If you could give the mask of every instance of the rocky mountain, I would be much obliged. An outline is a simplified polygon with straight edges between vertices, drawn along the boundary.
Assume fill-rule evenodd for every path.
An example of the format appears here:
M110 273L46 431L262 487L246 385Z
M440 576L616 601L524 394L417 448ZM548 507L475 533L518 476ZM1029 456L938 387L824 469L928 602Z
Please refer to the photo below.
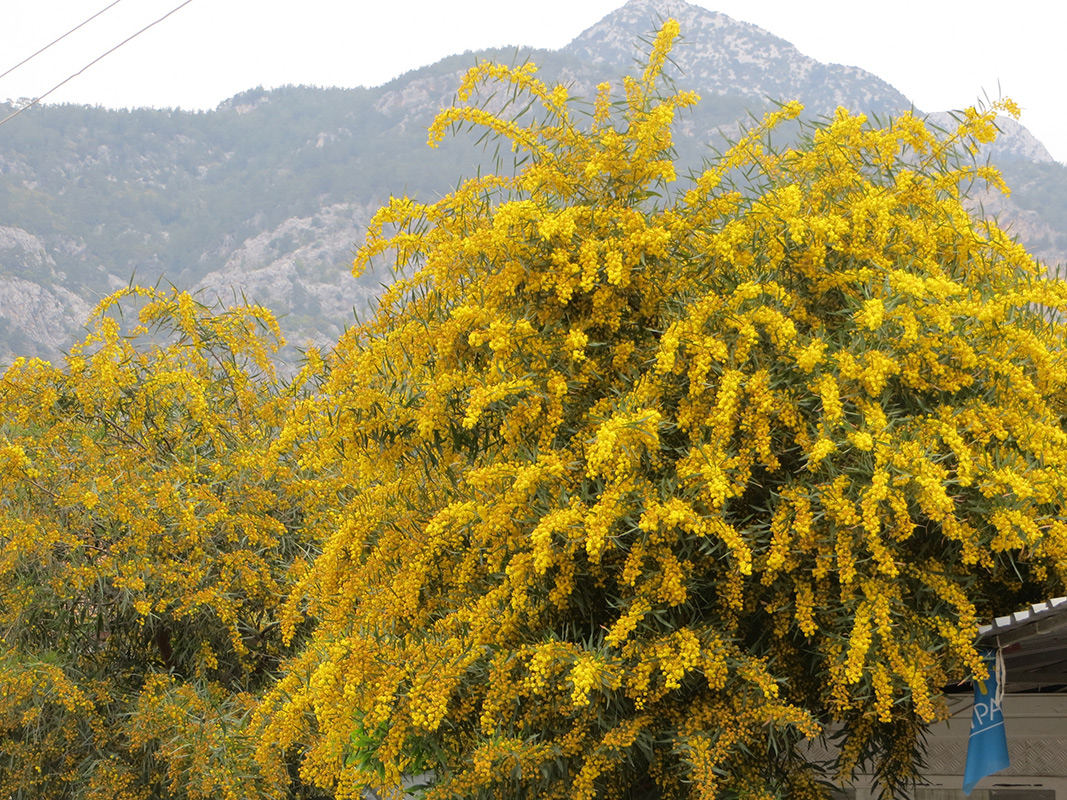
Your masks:
M93 304L106 293L130 282L169 282L227 300L239 294L263 302L281 315L283 328L293 343L330 341L372 302L390 275L350 276L351 255L373 210L393 192L431 198L450 189L462 175L494 166L494 153L472 145L473 138L461 136L432 152L425 145L426 129L438 109L451 103L463 72L482 58L536 63L547 80L566 82L574 96L591 97L597 84L633 70L641 42L669 15L680 21L684 38L674 52L676 84L700 92L703 102L679 125L678 150L683 161L696 168L711 146L734 134L748 114L759 115L776 100L801 99L812 116L829 114L839 105L884 117L912 107L907 98L880 78L857 68L816 62L773 33L678 0L632 0L558 50L490 50L454 56L404 75L380 87L344 90L298 87L243 92L208 113L142 109L130 111L67 105L33 108L0 128L0 362L21 354L53 357L73 341ZM1050 265L1067 262L1067 172L1023 126L1006 119L994 156L1014 189L1011 198L983 196L980 202L1009 222L1027 245ZM947 126L951 117L933 113L930 124Z
M860 68L822 63L801 54L792 44L755 25L678 0L633 0L578 36L564 49L583 60L596 65L608 64L616 70L630 68L634 59L634 43L647 36L652 24L671 17L679 21L683 37L671 57L680 70L683 84L722 95L736 95L758 103L774 100L803 99L809 111L819 114L831 113L838 105L880 113L890 112L909 107L909 101L889 84Z

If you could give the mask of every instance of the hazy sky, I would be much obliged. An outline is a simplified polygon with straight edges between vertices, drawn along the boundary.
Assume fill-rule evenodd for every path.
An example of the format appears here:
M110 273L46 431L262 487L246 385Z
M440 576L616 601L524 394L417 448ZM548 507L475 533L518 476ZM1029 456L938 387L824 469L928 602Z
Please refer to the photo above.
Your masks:
M175 106L208 109L243 89L293 84L350 86L379 84L403 72L465 50L511 45L559 48L621 4L621 0L194 0L187 6L68 83L45 102L71 102L121 106ZM1023 121L1059 161L1067 161L1067 73L1064 63L1067 4L1060 0L896 0L891 4L844 0L695 0L695 4L756 24L793 43L802 52L819 60L859 66L890 82L924 111L960 108L1001 92L1021 103ZM33 61L0 80L0 98L37 97L133 33L178 6L183 0L122 0L116 6ZM109 4L113 0L0 0L0 73Z

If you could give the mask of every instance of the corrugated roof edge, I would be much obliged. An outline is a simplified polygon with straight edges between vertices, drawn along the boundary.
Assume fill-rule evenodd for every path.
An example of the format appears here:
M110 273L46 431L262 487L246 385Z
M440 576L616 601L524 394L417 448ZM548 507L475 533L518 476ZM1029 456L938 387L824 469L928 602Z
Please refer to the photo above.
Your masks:
M1056 628L1067 626L1067 597L1058 597L1033 605L1028 608L1003 616L996 617L991 624L979 626L979 640L997 639L1002 646L1018 641L1036 633L1044 633ZM1033 625L1037 630L1026 630Z

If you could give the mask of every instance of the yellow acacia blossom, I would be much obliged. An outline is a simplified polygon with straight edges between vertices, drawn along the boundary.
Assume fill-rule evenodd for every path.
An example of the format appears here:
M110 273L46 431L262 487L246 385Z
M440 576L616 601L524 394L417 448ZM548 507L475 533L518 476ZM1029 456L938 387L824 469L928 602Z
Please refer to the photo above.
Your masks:
M146 800L163 792L174 797L239 799L276 790L278 784L259 780L244 726L266 677L284 654L278 617L289 572L303 543L297 531L300 488L292 469L279 463L271 446L293 399L273 374L277 327L269 313L256 307L211 308L185 293L131 287L101 301L90 322L89 333L60 364L18 359L0 378L0 529L0 752L0 795Z
M879 754L878 775L906 783L910 748L920 728L942 714L941 688L973 674L975 623L1006 590L1033 600L1062 591L1067 578L1065 289L993 222L969 214L961 186L967 177L999 185L996 171L955 155L987 141L1006 102L962 114L957 129L938 135L913 113L877 125L842 108L821 124L803 121L796 101L773 110L682 187L673 158L671 125L697 98L668 90L661 78L678 28L669 22L657 36L644 74L599 88L588 112L578 113L569 89L543 83L532 66L476 65L430 131L434 143L459 122L482 126L520 152L515 175L476 177L433 204L395 198L375 216L354 268L388 257L403 277L383 298L376 316L348 331L320 362L314 392L294 403L274 450L279 462L315 473L300 480L308 535L323 552L301 569L280 624L290 638L311 633L254 714L259 769L281 781L295 752L301 781L352 798L366 787L393 792L415 764L435 771L430 799L474 796L614 797L645 791L666 797L819 797L820 774L803 749L829 723L841 730L844 779L866 752ZM80 368L99 376L95 392L121 398L124 378L90 353ZM503 95L529 100L529 113L508 117L489 100ZM783 123L796 120L805 133L794 148L773 145ZM16 450L2 449L0 470L22 476L29 468ZM91 515L83 501L97 485L78 486L70 501ZM97 349L121 346L117 333L102 330ZM172 512L197 528L197 505ZM212 415L188 392L196 414Z

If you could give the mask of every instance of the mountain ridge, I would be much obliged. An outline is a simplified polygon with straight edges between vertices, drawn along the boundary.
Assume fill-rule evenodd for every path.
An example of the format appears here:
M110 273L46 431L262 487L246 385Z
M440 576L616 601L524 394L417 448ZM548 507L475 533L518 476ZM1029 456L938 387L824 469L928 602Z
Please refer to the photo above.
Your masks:
M722 94L733 93L762 100L789 101L803 95L810 110L821 114L830 113L839 105L881 112L909 107L910 103L901 93L880 78L860 68L836 64L825 64L803 54L791 43L758 26L679 0L631 0L580 34L562 49L584 56L595 63L609 59L616 66L628 66L634 55L634 43L648 34L648 21L671 17L679 21L683 37L672 53L672 61L680 68L686 83L702 85ZM812 91L816 80L826 83L823 92Z
M616 79L640 56L640 41L667 15L681 23L683 40L674 53L677 86L696 90L704 99L679 125L678 148L684 163L696 167L712 142L736 132L746 113L760 114L778 100L801 99L812 115L830 114L839 102L868 114L894 114L911 108L910 102L884 80L854 67L821 64L767 30L678 0L631 0L557 50L504 48L459 54L413 70L378 87L349 89L304 87L254 88L233 96L208 113L173 110L111 110L74 106L49 106L29 110L0 131L0 329L0 360L22 354L55 357L77 334L82 315L105 293L135 278L150 283L162 280L226 297L243 294L275 309L290 340L326 344L353 319L352 312L370 305L387 276L351 277L348 267L370 213L393 192L432 198L449 190L461 176L492 165L492 154L473 149L467 136L445 142L437 152L426 149L426 128L439 108L452 102L462 74L481 59L539 63L542 78L567 83L576 95L591 97L598 82ZM990 201L1043 260L1057 264L1067 260L1067 172L1022 125L1005 119L1003 140L990 153L1002 163L1017 191L1011 199ZM929 120L943 126L952 119L935 113Z

